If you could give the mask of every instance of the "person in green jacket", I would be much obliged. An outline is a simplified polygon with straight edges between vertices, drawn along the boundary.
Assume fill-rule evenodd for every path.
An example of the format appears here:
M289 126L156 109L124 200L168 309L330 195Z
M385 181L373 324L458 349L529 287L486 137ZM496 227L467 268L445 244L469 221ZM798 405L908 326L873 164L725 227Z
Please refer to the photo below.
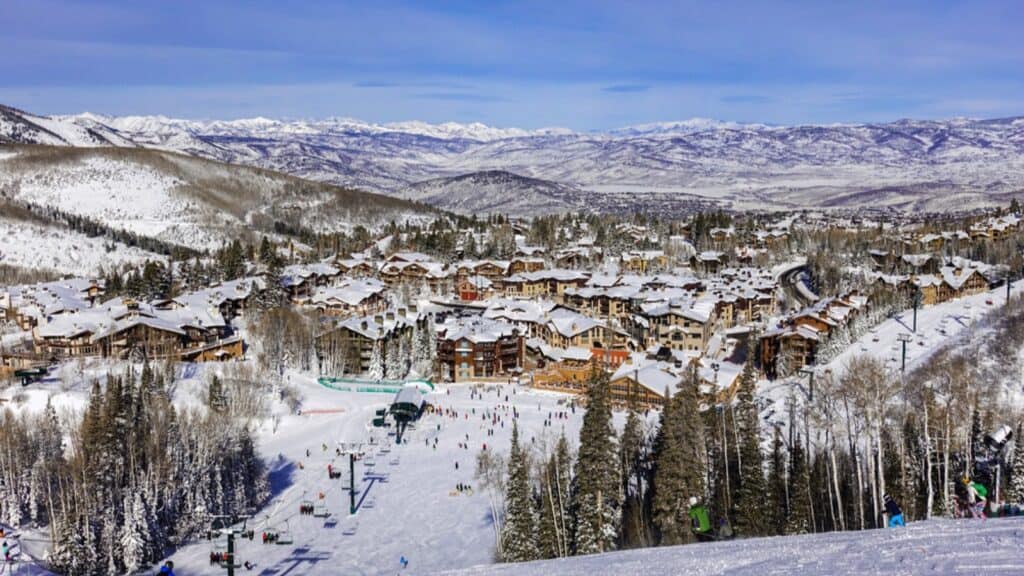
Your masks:
M706 507L700 503L696 497L690 497L690 506L688 514L691 521L691 530L699 541L710 541L715 539L708 511Z

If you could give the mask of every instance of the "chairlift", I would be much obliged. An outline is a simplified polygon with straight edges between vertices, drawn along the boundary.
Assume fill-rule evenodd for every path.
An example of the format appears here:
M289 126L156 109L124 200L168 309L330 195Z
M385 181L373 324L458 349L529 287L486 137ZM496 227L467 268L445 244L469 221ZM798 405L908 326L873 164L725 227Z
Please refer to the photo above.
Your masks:
M311 500L301 500L299 509L300 515L308 516L306 515L313 515L315 506Z
M223 567L227 567L228 561L228 556L226 543L219 540L214 542L209 558L211 565L219 565Z
M330 512L325 504L317 504L314 508L312 515L317 518L326 518L330 516Z
M276 534L276 538L274 543L278 545L289 545L293 543L293 536L290 530L290 526L287 520L285 522L285 528L282 530L278 530Z

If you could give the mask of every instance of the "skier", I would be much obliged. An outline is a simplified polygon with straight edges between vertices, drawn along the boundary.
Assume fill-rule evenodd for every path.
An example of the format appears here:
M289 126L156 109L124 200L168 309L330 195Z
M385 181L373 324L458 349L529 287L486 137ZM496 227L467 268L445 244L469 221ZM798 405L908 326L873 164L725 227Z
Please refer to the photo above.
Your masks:
M408 566L408 560L403 554L400 559L400 563L403 569L407 568Z
M963 476L962 481L966 488L968 497L969 509L972 517L977 518L985 519L985 512L986 500L988 492L986 487L982 484L978 482L972 482L968 476Z
M170 576L174 576L173 569L174 565L172 561L166 561L160 569L159 575Z
M884 498L884 505L885 507L883 513L888 515L888 527L893 528L898 527L905 527L905 525L901 509L891 495L885 493Z
M690 505L688 514L691 521L691 530L699 541L703 542L715 540L707 508L699 503L698 498L692 496L689 501Z

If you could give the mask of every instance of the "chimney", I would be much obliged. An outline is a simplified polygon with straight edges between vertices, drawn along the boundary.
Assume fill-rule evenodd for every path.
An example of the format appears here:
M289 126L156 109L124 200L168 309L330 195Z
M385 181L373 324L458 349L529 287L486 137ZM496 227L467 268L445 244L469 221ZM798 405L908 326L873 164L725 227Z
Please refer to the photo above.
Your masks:
M361 328L362 330L366 330L368 327L368 322L364 319L361 323Z

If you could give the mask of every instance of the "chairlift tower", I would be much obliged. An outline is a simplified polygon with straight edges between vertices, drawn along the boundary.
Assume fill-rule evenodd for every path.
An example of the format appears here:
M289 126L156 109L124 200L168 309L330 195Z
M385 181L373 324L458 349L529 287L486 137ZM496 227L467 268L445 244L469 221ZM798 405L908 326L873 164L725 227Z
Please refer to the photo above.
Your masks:
M245 528L247 519L242 519L242 527L235 527L239 520L238 516L226 515L217 515L212 517L211 527L207 532L207 537L210 541L219 536L226 536L226 550L223 558L219 560L219 564L227 570L227 576L235 576L235 568L242 565L235 563L235 538L247 538L251 541L254 537L254 530Z
M902 351L901 368L901 372L905 373L906 363L906 351L907 343L912 340L912 336L907 333L901 333L897 335L898 340L902 343Z
M352 443L348 444L340 442L339 448L342 454L347 454L349 458L349 469L350 473L349 484L350 506L350 515L355 515L357 510L356 505L356 495L354 479L355 478L354 465L356 460L362 459L364 452L362 443Z

